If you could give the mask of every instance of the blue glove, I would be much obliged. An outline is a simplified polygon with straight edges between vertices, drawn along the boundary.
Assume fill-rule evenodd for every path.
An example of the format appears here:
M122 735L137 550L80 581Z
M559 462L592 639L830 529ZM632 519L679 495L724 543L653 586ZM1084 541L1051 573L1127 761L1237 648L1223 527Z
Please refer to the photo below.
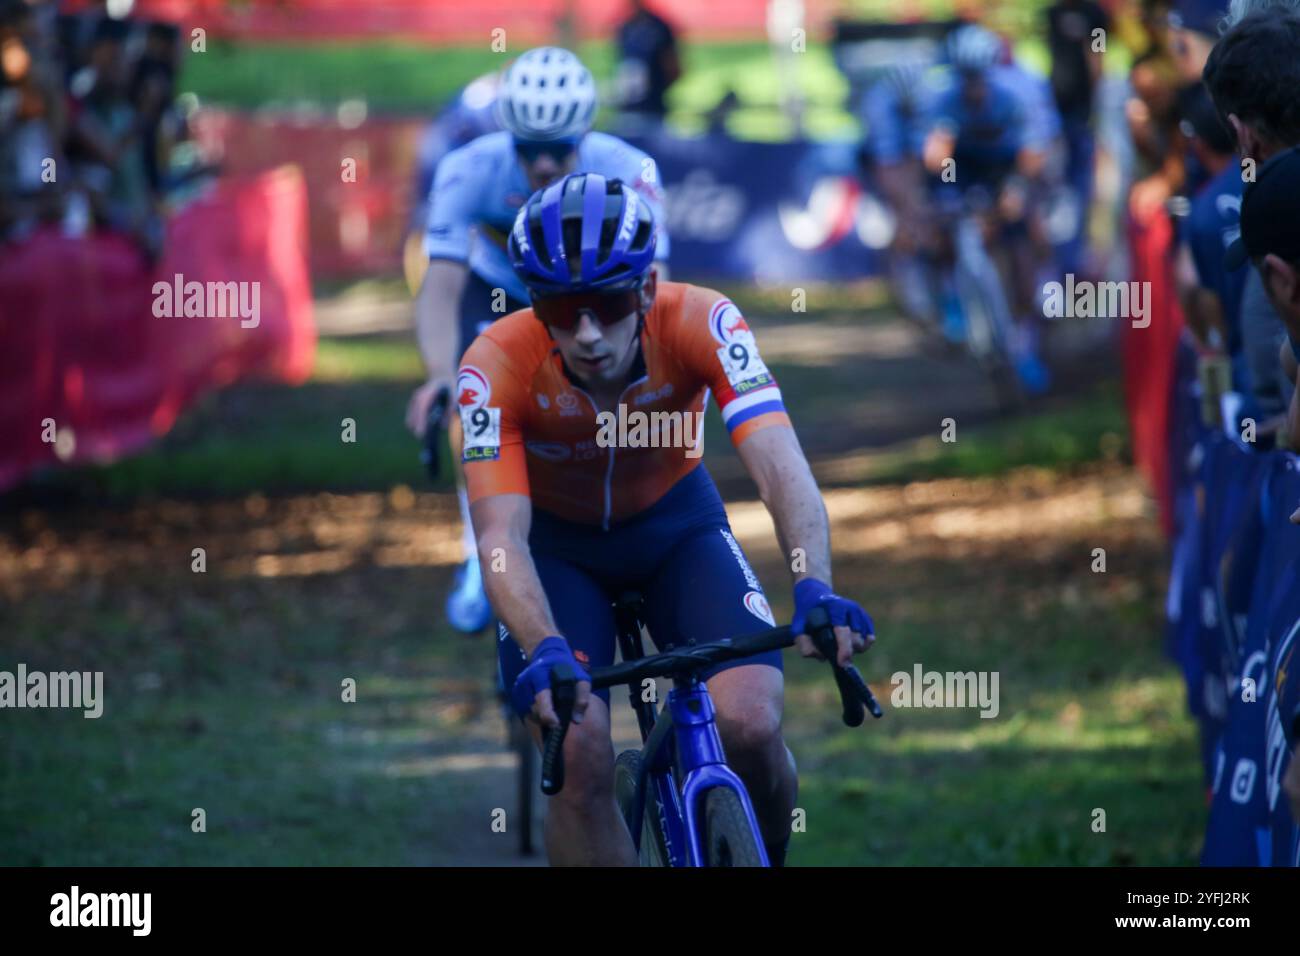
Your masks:
M795 610L791 626L792 632L796 635L807 633L805 629L808 613L814 608L820 606L827 610L832 626L847 626L864 637L874 633L874 625L870 617L862 607L853 601L834 594L828 585L816 579L806 578L797 583L794 588Z
M526 714L532 711L535 698L540 691L550 688L550 674L557 664L568 663L579 681L591 682L590 676L577 662L567 641L557 635L545 639L535 648L528 664L516 679L511 694L511 701L517 713Z

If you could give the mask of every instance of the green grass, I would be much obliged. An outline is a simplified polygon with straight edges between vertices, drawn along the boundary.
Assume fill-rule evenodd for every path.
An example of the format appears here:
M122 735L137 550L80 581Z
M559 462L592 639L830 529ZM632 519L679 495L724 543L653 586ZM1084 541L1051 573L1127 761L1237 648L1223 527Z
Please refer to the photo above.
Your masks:
M801 805L807 810L808 830L794 838L801 857L822 865L901 864L990 865L1186 865L1194 863L1204 822L1194 729L1184 715L1185 693L1180 678L1159 655L1157 642L1124 639L1124 614L1113 607L1091 606L1100 616L1090 622L1080 607L1048 606L1030 628L1013 613L984 615L978 636L952 616L954 586L933 592L939 614L889 620L888 637L870 668L881 677L880 694L890 694L886 676L920 661L926 670L998 671L1001 712L993 719L980 718L978 710L898 709L885 702L887 718L860 731L836 726L833 711L826 707L810 750L801 756ZM816 693L816 682L801 680L790 695ZM1106 812L1106 832L1092 831L1095 809ZM1128 608L1155 625L1145 606Z
M956 428L951 443L932 436L905 444L902 448L882 455L862 480L875 484L943 478L973 478L998 476L1016 468L1037 467L1064 472L1093 462L1118 460L1128 449L1127 428L1118 386L1109 383L1053 409L1010 420L975 426L968 437Z

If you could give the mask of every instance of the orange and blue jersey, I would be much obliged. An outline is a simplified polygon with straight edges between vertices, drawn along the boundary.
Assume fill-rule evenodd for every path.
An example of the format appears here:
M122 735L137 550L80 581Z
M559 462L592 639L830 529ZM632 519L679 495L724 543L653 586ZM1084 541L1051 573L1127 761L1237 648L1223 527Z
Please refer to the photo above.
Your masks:
M556 346L530 308L518 311L493 324L477 338L462 360L456 399L464 429L463 459L470 502L501 493L529 495L535 507L569 521L605 527L628 520L648 509L700 464L701 421L711 393L736 446L761 428L790 424L777 383L760 356L753 334L737 306L718 292L686 284L663 282L642 328L638 361L616 405L666 424L674 414L691 429L686 442L649 442L637 447L601 439L600 411L591 397L568 371Z

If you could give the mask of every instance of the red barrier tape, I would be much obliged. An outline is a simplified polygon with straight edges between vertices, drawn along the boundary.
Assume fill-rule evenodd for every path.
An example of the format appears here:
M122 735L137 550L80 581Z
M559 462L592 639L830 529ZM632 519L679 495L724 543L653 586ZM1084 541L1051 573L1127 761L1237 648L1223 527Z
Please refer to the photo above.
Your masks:
M104 462L138 449L169 431L182 411L202 392L250 376L300 384L310 373L316 342L306 250L307 193L300 173L289 166L246 180L223 182L210 195L191 204L170 223L164 260L151 271L132 242L114 234L71 240L55 230L44 230L23 243L4 247L0 265L0 491L15 485L35 468L60 462ZM189 283L235 283L244 292L245 318L221 300L203 297L203 317L166 316L178 274L183 292Z
M1183 323L1172 274L1174 230L1167 213L1161 209L1144 222L1130 220L1129 231L1133 279L1150 283L1150 325L1145 328L1124 327L1122 350L1125 394L1136 465L1148 482L1158 505L1161 524L1168 536L1173 532L1173 493L1169 462L1169 449L1176 350Z

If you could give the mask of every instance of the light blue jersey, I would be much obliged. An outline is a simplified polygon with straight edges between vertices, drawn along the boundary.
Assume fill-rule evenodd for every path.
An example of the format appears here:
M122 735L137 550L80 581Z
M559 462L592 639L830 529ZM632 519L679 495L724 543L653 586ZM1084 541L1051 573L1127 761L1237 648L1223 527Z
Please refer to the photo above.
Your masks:
M923 149L927 123L932 101L942 89L941 71L931 68L905 98L896 85L882 80L872 86L862 101L862 119L866 132L865 149L874 162L889 165L913 158L919 158Z
M439 164L429 198L430 208L424 246L427 257L467 263L471 271L491 287L504 289L509 297L528 302L528 292L513 271L504 246L517 213L531 194L509 132L495 132L480 137L446 155ZM653 160L640 150L611 135L591 131L579 143L576 172L591 172L626 181L650 204L659 227L656 259L666 261L669 250L658 170Z
M980 172L1013 165L1017 154L1024 148L1044 149L1060 124L1053 107L1045 102L1038 85L1027 83L1018 68L995 66L985 74L986 94L982 103L975 109L965 100L959 75L951 69L946 71L938 91L929 101L927 128L931 130L942 125L951 130L956 139L954 152L960 167L967 164Z

